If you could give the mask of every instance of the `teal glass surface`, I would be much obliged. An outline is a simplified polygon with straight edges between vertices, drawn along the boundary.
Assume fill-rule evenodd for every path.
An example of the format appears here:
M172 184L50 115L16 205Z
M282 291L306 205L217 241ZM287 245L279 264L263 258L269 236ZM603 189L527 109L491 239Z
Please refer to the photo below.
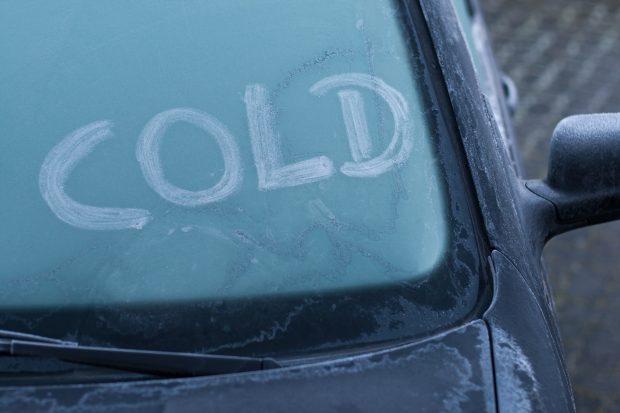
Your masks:
M418 81L413 75L416 64L391 1L178 1L119 1L89 2L64 0L51 2L0 1L0 223L0 310L121 303L151 303L350 290L424 279L445 256L448 234L447 215L434 146ZM98 216L102 208L114 208L105 219Z

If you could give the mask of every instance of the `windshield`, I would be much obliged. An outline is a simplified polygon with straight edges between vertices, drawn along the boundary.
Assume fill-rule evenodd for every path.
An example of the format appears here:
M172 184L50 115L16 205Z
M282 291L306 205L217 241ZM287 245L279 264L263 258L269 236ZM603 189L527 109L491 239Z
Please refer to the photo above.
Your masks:
M81 337L81 342L166 349L253 354L287 354L342 347L419 335L445 327L465 317L476 303L479 289L478 256L463 183L458 181L457 163L444 142L448 140L413 36L404 25L403 12L394 1L182 1L31 2L19 0L0 3L0 188L2 195L0 246L0 325L47 335Z

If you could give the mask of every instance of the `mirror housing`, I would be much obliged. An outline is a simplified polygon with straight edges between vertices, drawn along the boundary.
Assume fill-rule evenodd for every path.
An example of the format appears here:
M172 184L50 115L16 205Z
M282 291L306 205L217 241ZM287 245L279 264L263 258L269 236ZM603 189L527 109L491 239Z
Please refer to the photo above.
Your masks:
M620 218L620 113L612 114L596 114L571 116L562 120L555 129L552 137L549 160L548 174L546 180L536 180L525 182L528 189L553 204L556 210L557 220L551 232L559 233L565 230L612 220Z

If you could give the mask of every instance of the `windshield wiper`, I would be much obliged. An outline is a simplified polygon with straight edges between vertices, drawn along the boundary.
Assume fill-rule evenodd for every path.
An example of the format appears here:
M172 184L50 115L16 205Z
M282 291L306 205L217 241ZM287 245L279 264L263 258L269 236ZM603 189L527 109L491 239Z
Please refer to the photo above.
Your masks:
M192 353L174 352L82 346L75 342L65 341L47 337L0 329L0 355L43 357L53 358L69 362L117 369L160 376L196 376L225 374L254 371L276 368L281 367L275 360L268 358L243 357Z

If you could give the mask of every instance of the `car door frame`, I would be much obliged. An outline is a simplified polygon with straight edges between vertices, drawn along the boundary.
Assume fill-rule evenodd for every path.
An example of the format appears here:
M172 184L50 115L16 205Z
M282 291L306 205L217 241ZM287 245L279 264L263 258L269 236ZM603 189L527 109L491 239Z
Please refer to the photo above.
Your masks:
M407 2L412 19L424 20L412 22L420 32L426 30L435 56L427 56L429 67L439 68L431 73L438 97L443 96L442 110L449 114L446 119L455 121L453 126L460 134L492 253L490 258L494 279L494 300L484 317L491 331L498 406L508 407L510 401L502 397L501 388L519 385L512 379L525 372L517 371L520 365L531 366L526 373L538 389L539 399L534 405L552 411L574 411L574 403L552 301L541 261L542 249L546 241L544 220L550 218L554 212L552 205L536 196L525 187L525 182L512 167L505 141L501 136L488 99L481 91L462 30L451 0L420 0L420 3ZM518 295L530 311L519 308L506 308L505 301ZM511 348L497 334L498 329L504 329L507 324L513 325L509 332ZM512 377L500 368L507 362L505 349L512 351ZM543 331L536 341L529 330L534 325ZM544 358L534 357L544 351L548 352ZM420 10L414 10L419 3Z

